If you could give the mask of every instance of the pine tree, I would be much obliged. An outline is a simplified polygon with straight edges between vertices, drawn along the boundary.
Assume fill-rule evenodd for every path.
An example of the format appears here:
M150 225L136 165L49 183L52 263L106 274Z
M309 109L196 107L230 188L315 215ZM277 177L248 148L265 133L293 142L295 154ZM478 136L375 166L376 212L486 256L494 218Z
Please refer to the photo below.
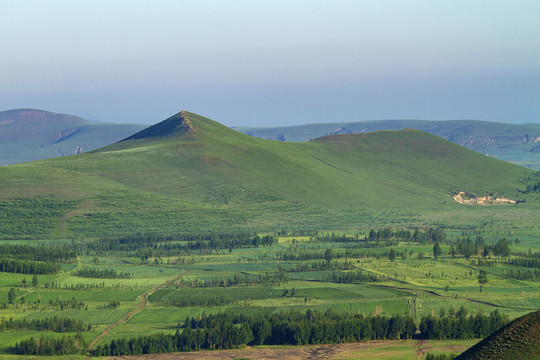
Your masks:
M434 259L436 259L442 254L442 250L438 242L435 242L433 249Z
M487 273L485 270L480 270L479 274L478 275L478 281L480 285L480 292L482 292L483 288L484 285L488 282Z

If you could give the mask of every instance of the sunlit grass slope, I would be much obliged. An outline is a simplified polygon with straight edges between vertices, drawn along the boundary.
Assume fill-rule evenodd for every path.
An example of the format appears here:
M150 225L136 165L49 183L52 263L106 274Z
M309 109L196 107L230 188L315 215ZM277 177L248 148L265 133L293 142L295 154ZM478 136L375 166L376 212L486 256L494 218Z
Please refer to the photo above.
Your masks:
M174 231L201 226L222 227L242 226L247 227L304 226L308 227L359 226L368 212L371 219L393 209L409 218L432 213L449 214L473 212L470 206L456 204L451 195L461 190L477 195L492 193L520 200L529 200L529 204L512 205L516 209L531 211L531 198L521 192L525 187L524 179L533 175L532 171L475 153L438 137L417 130L383 131L366 134L334 135L303 143L288 143L254 138L234 131L214 121L189 112L182 112L118 143L81 155L0 168L0 194L6 208L10 208L10 199L43 196L60 200L77 200L77 207L67 210L52 233L66 234L116 233L130 231ZM496 210L478 210L490 218L497 215Z

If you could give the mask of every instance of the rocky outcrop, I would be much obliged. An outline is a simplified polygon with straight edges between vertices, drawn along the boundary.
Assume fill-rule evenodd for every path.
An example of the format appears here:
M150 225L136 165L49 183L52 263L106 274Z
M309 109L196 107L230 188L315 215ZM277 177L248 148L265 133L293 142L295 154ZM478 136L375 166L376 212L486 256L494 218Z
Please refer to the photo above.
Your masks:
M485 196L479 197L472 194L461 191L454 195L453 197L455 201L462 204L473 205L484 205L484 206L500 204L516 204L518 201L506 198L501 196L499 197L487 195Z

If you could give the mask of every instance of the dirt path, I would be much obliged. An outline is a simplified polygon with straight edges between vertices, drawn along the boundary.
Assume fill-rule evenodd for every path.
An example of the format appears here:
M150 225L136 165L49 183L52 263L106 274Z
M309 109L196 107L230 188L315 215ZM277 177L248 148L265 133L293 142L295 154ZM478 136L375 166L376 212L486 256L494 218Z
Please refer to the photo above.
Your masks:
M112 329L121 324L125 323L133 316L137 313L143 310L146 305L148 301L147 299L149 295L150 295L169 283L169 282L174 281L188 274L190 270L188 270L173 279L168 281L149 290L145 292L141 295L141 301L138 307L134 309L129 312L121 319L113 324L109 326L90 343L88 347L88 351L91 351L99 341L109 333Z
M400 344L404 341L398 340L381 340L358 343L335 344L295 347L272 347L254 348L249 346L242 349L189 352L124 356L115 356L106 358L110 360L214 360L223 359L227 360L242 359L273 360L306 360L340 359L348 353L360 351L364 349L389 346L391 344Z
M435 296L440 298L451 299L455 299L452 297L439 294L434 291L430 290L422 289L414 289L402 287L388 285L374 284L370 284L373 286L388 288L412 292L421 291L427 294ZM459 300L463 300L465 301L477 303L493 307L500 308L504 308L508 309L534 311L539 309L533 308L517 307L501 305L479 300L464 297L460 297Z
M425 350L421 347L424 346L424 341L423 339L419 339L415 344L413 347L415 351L416 355L417 358L422 359L423 359L426 354L425 355Z

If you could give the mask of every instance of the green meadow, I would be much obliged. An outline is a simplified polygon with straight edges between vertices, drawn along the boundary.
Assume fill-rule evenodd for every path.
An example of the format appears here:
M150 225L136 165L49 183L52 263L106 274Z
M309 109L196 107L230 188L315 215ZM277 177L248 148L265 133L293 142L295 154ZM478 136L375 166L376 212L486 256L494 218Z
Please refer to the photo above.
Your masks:
M442 255L434 260L432 244L400 241L391 244L366 242L362 234L350 235L350 241L333 243L333 259L308 260L278 260L284 253L306 256L320 256L322 249L328 248L328 240L320 236L279 236L272 246L242 247L226 250L187 251L179 256L152 256L143 260L132 251L89 251L55 274L37 275L37 286L31 284L32 275L0 273L0 320L40 320L58 317L79 320L92 328L81 333L88 344L109 326L119 321L98 344L106 344L120 339L155 333L173 334L183 328L186 319L228 311L237 314L270 314L291 311L334 311L376 316L411 315L418 324L424 316L444 316L463 307L469 315L488 314L495 310L513 319L540 308L540 282L513 279L507 276L508 260L519 256L523 243L510 245L511 253L507 258L489 257L497 265L489 267L474 266L474 260L484 258L477 254L467 260L462 256L449 254L458 232L448 232ZM74 332L61 333L48 331L6 329L0 332L0 358L19 358L12 353L15 345L22 340L44 335L55 338L74 336ZM357 271L381 276L378 281L354 281L346 283L337 281L332 276ZM130 274L127 278L91 278L78 276L77 271L82 268L101 270L105 273ZM329 261L335 269L348 263L347 270L318 270L295 272L301 263L324 265ZM396 343L384 351L403 352L403 359L411 358L411 344L401 348ZM478 274L484 268L488 273L488 281L480 292ZM373 251L368 255L344 257L350 250ZM516 233L525 243L534 241L534 236ZM392 261L386 254L393 249L400 255ZM15 289L11 304L8 292ZM166 246L169 242L160 242L157 248ZM496 235L487 244L495 244ZM133 311L127 321L120 321ZM144 295L147 301L141 310ZM282 281L275 280L281 272ZM58 358L72 359L72 355ZM354 352L346 356L354 358ZM383 350L369 349L374 352Z

